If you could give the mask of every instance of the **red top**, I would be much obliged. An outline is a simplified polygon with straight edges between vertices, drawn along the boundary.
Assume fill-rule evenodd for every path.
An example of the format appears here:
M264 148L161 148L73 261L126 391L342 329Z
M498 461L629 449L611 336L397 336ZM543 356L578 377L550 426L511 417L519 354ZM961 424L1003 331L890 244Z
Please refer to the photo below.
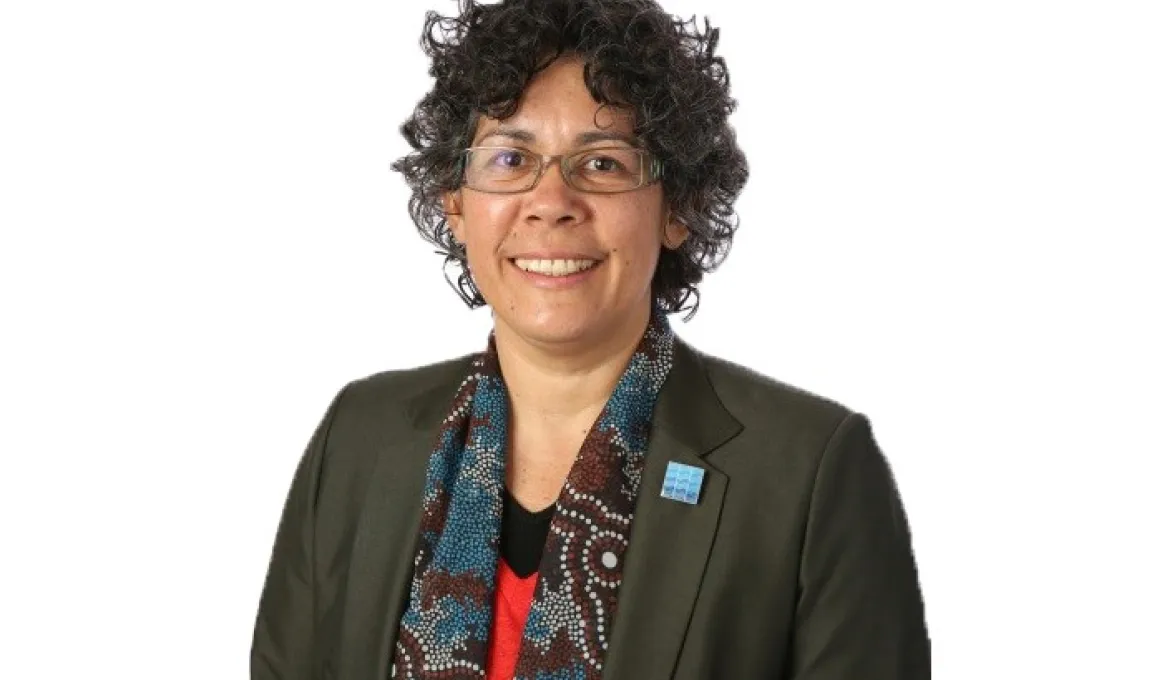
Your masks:
M512 680L519 654L525 624L531 605L538 576L537 571L522 579L513 572L502 557L498 562L497 578L494 603L494 615L489 645L486 680Z

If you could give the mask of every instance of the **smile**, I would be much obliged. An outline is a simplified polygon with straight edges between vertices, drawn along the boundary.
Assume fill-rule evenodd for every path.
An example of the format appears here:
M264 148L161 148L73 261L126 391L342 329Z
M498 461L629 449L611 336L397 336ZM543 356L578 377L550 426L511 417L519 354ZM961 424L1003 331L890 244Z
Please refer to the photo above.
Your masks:
M566 260L558 259L549 260L545 259L514 259L513 263L523 271L554 277L566 276L590 269L597 264L596 260L581 259L577 260L570 259Z

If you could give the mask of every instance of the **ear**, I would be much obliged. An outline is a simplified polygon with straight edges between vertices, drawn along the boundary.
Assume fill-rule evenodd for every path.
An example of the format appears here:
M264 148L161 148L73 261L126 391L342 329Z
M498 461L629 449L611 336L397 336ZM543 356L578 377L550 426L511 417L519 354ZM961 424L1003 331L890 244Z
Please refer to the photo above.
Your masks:
M666 221L663 226L662 239L663 246L674 251L681 246L689 236L689 228L670 212L668 210Z
M460 191L448 191L443 194L442 199L443 208L446 218L448 226L455 240L461 243L465 243L462 213L461 196Z

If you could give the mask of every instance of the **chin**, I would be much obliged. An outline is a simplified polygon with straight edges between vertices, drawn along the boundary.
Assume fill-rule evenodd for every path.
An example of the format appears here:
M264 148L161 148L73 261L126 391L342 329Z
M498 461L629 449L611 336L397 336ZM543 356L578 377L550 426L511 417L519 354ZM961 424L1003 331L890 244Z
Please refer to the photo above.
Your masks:
M511 332L532 342L551 344L564 344L585 341L608 324L591 310L584 310L571 306L563 306L553 309L541 309L533 313L521 313L517 311L497 312L497 319L506 325Z
M553 313L534 319L513 319L513 330L530 340L546 343L573 343L585 340L595 330L588 316L570 315Z

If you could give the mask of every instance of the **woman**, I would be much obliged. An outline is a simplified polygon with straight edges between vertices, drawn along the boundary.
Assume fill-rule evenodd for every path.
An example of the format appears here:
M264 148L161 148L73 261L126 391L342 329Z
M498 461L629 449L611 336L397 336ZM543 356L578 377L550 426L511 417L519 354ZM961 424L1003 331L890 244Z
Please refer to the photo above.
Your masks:
M415 151L396 164L413 189L412 215L421 232L463 268L455 288L471 306L489 305L495 325L481 354L352 381L336 396L302 458L286 503L259 609L252 647L251 678L373 680L388 678L668 678L907 679L929 677L929 645L906 519L892 479L863 414L694 350L673 335L666 314L686 309L702 276L724 257L736 226L733 204L748 174L727 118L733 107L724 62L714 54L717 31L672 19L650 0L510 0L489 6L462 1L459 17L429 16L423 39L436 82L402 130Z

